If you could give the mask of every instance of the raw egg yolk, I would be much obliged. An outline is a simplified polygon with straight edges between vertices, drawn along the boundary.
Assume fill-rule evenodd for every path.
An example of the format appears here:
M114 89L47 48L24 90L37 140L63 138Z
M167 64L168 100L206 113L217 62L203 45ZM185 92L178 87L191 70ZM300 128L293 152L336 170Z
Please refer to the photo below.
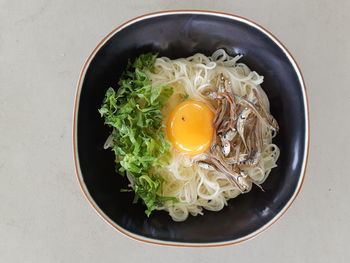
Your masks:
M214 130L213 125L214 113L202 102L188 100L177 105L168 118L167 127L167 135L170 141L173 143L174 147L180 151L190 154L199 154L209 149L212 141Z

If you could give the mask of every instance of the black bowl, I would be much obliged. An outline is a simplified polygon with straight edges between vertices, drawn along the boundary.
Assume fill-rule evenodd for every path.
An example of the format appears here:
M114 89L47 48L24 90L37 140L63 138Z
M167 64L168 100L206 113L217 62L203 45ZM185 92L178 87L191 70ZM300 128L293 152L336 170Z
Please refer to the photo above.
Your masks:
M280 41L265 29L255 23L244 18L229 14L204 11L169 11L150 14L133 19L115 29L101 41L88 58L83 67L77 89L74 117L74 156L78 178L84 193L92 205L103 218L122 233L139 240L158 244L188 246L212 246L236 243L251 238L266 229L286 211L297 195L303 182L307 159L309 138L308 108L305 88L301 73L295 61ZM270 100L272 113L280 125L280 131L274 142L280 147L281 153L278 164L263 185L264 192L254 187L251 192L229 201L229 205L219 212L204 211L204 216L190 217L184 222L175 222L164 212L154 212L148 219L144 212L145 208L142 204L132 205L133 194L129 193L121 193L119 188L125 188L128 182L126 178L115 173L114 155L111 151L103 149L103 145L110 131L103 123L98 111L106 91L110 87L117 87L117 81L129 58L134 58L144 52L157 52L162 56L173 58L186 57L198 52L209 55L220 47L232 54L243 54L242 62L265 77L262 86Z

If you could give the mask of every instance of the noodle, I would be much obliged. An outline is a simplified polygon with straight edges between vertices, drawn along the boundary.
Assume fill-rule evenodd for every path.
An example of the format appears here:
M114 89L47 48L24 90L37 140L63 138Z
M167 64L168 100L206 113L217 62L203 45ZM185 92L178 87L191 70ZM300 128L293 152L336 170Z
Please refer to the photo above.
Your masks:
M213 109L215 105L204 95L211 91L218 91L215 81L221 73L232 83L230 91L240 96L244 96L252 102L255 98L253 90L257 91L263 104L268 111L269 103L267 96L260 86L263 81L263 76L258 75L255 71L251 71L245 64L236 62L243 56L239 55L233 57L229 56L223 49L219 49L209 57L202 54L196 54L190 57L171 60L165 57L157 58L155 64L155 73L148 72L148 76L153 86L163 86L168 85L174 87L174 93L163 110L164 122L172 109L182 101L184 94L188 94L190 99L203 102ZM219 211L226 205L228 200L237 196L241 193L237 186L233 185L225 176L218 172L201 168L190 160L188 156L171 148L172 158L168 167L154 168L164 179L163 186L160 195L176 197L180 202L174 204L170 201L166 201L159 209L168 211L174 221L184 221L190 214L194 216L203 214L203 208L212 211ZM249 175L253 183L260 184L264 182L273 168L276 167L276 162L279 156L279 148L271 142L275 133L268 127L262 124L263 138L262 155L257 167L245 168L245 172Z

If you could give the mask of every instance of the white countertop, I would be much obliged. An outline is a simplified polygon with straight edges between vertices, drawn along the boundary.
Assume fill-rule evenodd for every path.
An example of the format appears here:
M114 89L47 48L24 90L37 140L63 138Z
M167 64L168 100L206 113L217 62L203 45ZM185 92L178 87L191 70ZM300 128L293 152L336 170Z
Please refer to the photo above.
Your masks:
M208 1L199 0L175 1L152 0L144 1L92 0L86 1L0 0L0 237L0 262L10 263L15 262L168 262L270 262L349 262L350 254L350 173L350 120L348 116L350 109L350 1L344 0L333 1L321 0L281 1L277 0L261 1L234 0ZM249 18L267 28L285 44L297 60L304 74L310 102L311 134L311 150L305 183L296 201L283 217L269 229L252 240L233 246L218 248L175 248L154 246L133 241L114 230L98 216L85 199L76 180L72 155L72 117L76 84L82 64L95 45L108 33L119 24L136 16L149 12L170 9L203 9L229 12Z

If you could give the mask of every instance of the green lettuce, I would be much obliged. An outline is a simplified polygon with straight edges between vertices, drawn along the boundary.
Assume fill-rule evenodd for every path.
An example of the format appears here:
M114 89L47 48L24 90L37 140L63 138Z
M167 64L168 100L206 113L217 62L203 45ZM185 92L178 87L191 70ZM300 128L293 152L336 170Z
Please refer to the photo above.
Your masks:
M177 199L159 196L158 194L161 189L163 180L158 174L152 173L152 168L162 166L168 164L170 157L169 149L171 144L166 140L161 110L164 105L173 92L172 87L166 86L152 87L151 83L146 74L146 69L154 73L154 64L157 54L146 53L139 56L133 62L129 61L126 69L122 74L118 83L120 88L116 91L113 87L108 89L99 112L104 119L105 124L113 129L112 136L113 142L111 147L114 152L116 157L117 169L122 173L127 172L132 180L132 187L135 192L134 202L141 198L147 207L146 214L149 216L152 211L161 205L164 201L169 200L175 201Z

